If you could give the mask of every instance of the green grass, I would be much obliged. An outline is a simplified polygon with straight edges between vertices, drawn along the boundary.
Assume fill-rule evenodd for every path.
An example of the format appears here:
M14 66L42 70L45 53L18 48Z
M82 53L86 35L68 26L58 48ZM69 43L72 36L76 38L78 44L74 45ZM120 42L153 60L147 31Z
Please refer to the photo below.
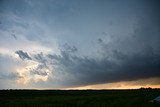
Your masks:
M149 102L151 100L160 95L160 90L156 89L151 89L153 90L67 90L69 91L59 90L1 90L0 93L0 107L159 107L160 105L160 104L153 103Z

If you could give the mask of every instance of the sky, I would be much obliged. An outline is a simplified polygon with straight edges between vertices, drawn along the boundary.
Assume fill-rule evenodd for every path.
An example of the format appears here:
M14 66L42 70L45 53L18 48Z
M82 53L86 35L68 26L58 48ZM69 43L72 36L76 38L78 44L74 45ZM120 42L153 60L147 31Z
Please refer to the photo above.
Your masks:
M160 16L159 12L160 8L160 2L157 0L0 0L0 89L121 89L147 87L160 88Z

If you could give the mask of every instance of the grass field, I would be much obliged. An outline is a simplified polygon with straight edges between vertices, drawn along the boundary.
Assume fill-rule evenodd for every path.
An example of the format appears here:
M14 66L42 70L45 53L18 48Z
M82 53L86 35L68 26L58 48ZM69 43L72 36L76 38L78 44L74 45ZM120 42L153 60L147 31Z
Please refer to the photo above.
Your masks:
M151 100L160 95L160 90L156 89L152 89L148 90L65 90L16 90L1 90L0 93L0 107L160 107L160 104L153 103L149 102Z

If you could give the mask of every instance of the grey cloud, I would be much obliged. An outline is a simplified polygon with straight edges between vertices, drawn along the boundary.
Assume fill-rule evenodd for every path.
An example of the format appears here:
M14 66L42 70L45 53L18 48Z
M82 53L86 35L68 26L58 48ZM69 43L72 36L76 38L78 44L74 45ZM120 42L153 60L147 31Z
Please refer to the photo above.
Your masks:
M78 50L75 46L71 46L67 44L63 45L60 50L60 55L52 54L45 55L42 53L34 55L34 59L40 63L38 67L30 72L31 73L44 76L47 75L46 69L50 69L54 74L53 78L49 80L49 83L52 84L56 83L63 86L68 87L73 86L81 86L95 84L106 83L110 83L124 81L130 81L149 78L153 78L155 77L160 78L160 71L159 73L160 67L160 40L159 36L160 34L159 29L160 27L157 20L154 20L153 15L151 18L149 16L139 21L135 26L135 30L132 36L119 38L115 38L106 44L101 37L97 40L99 44L100 42L101 51L105 54L100 58L86 56L82 57L72 54ZM61 79L59 80L55 80L54 77L58 77ZM121 39L118 42L117 39Z
M20 74L16 73L16 72L13 68L16 64L17 63L13 61L12 58L4 56L5 55L0 55L0 85L1 83L0 88L1 88L5 87L7 83L7 81L13 81L21 77L18 75Z
M78 49L74 46L70 46L69 44L65 43L64 46L63 44L61 49L64 51L71 52L73 53L78 51Z
M36 75L34 74L44 76L48 75L48 71L46 71L52 69L48 67L50 66L49 65L47 60L44 56L42 52L38 54L32 55L32 58L29 56L27 52L24 52L21 50L17 51L16 50L16 54L18 54L21 59L24 60L24 59L31 60L38 62L38 63L37 67L33 68L28 68L28 72L29 71L31 75Z
M22 60L26 59L31 60L31 57L26 53L28 52L24 52L21 50L14 52L19 55L19 56Z
M102 32L103 35L107 36L108 35L107 32Z
M153 34L149 36L153 40L151 41L145 41L145 36L144 35L144 40L143 38L134 37L139 35L143 36L146 32L152 32L152 30L153 29L149 29L150 31L145 31L142 27L140 33L135 32L133 35L133 39L126 39L122 41L129 45L122 45L127 49L132 48L132 50L126 50L131 52L130 53L124 52L121 49L121 42L116 44L115 40L114 42L117 46L118 45L114 50L114 48L110 48L113 44L112 42L108 44L106 44L103 40L100 46L102 47L102 51L105 53L101 60L99 59L87 57L80 57L73 55L66 51L61 51L61 55L48 55L48 57L56 62L56 66L58 66L62 67L63 72L70 74L63 78L63 80L60 84L61 84L67 87L81 86L95 84L104 83L108 83L124 81L130 81L148 78L153 78L155 77L160 78L160 54L159 43L154 44L150 45L154 40L154 35L156 39L158 35L153 33ZM135 42L135 45L128 43L133 43L131 42ZM144 46L140 46L142 42ZM137 51L137 50L141 50L142 51ZM146 24L148 23L143 23ZM141 42L138 41L140 40Z
M49 85L57 83L67 87L72 86L77 86L101 83L109 83L113 82L137 80L139 79L156 77L160 78L160 27L159 0L139 0L130 2L126 1L121 2L99 2L98 0L92 3L88 2L66 2L60 1L52 3L48 2L39 2L37 7L35 6L35 11L29 11L34 9L22 2L17 8L17 2L5 2L1 8L6 8L2 10L3 25L0 21L2 31L6 32L0 41L2 49L13 50L19 48L23 49L27 47L23 46L21 47L13 44L20 44L25 45L21 42L31 43L49 48L53 51L57 49L52 49L52 44L56 43L63 44L64 41L71 42L79 44L78 49L73 44L73 46L68 43L65 44L60 47L60 54L50 54L46 55L42 53L36 54L31 54L22 50L19 50L15 52L22 60L18 60L18 63L24 60L37 62L38 64L35 68L29 69L31 75L40 75L44 76L48 75L48 70L53 72L53 77L49 77L47 82ZM18 74L12 74L14 68L18 66L15 62L8 61L0 59L0 78L17 78ZM94 46L89 42L97 39L98 45ZM14 34L10 34L12 30L21 35L21 38ZM131 28L133 23L135 23L134 30ZM6 41L14 45L14 48L10 45ZM9 34L9 38L4 36ZM13 39L17 39L19 41L13 41ZM24 10L20 7L25 7ZM41 88L44 85L40 84ZM33 4L37 4L35 1ZM30 51L36 51L35 49ZM111 20L111 22L107 22ZM94 52L92 56L92 52Z
M33 58L30 57L27 52L24 52L21 50L17 51L16 50L16 54L18 54L21 59L24 60L24 59L31 60L38 62L38 66L35 68L30 68L28 69L30 73L34 75L35 74L39 75L44 76L48 75L48 72L45 70L49 69L47 62L47 61L44 56L42 52L38 54L32 56Z
M97 43L102 43L104 41L100 38L96 40L99 42Z
M19 74L15 72L6 72L8 73L4 73L0 75L0 79L4 79L3 80L7 79L11 80L15 80L19 78L20 78Z
M42 63L43 64L39 64L37 68L31 69L30 72L31 74L35 74L43 76L49 75L47 74L49 73L45 70L47 69L45 65Z
M41 63L46 67L47 67L46 61L47 63L47 61L44 57L43 53L41 52L40 54L34 55L34 57L37 61Z
M16 40L17 40L17 38L15 34L11 34L12 37Z
M59 64L59 66L63 67L64 72L65 72L71 75L70 76L62 79L64 79L64 80L62 84L68 86L77 86L94 84L101 83L109 83L123 81L129 81L141 79L156 77L160 77L160 71L159 73L160 65L160 55L156 55L148 54L144 55L138 54L130 55L123 55L122 53L116 52L114 52L117 59L117 62L111 61L107 58L101 59L102 60L97 60L92 58L84 57L79 57L71 55L68 54L67 58L65 55L60 56L56 56L60 58L52 57L52 59L58 60ZM119 60L122 63L118 63Z
M34 60L39 63L37 67L33 69L30 69L30 73L33 74L35 74L43 76L49 75L49 71L53 71L53 66L49 66L51 65L51 63L43 53L42 51L41 53L33 55L33 60Z
M63 80L64 80L62 84L66 86L80 86L93 84L104 83L108 83L124 81L129 81L155 77L160 78L160 71L159 73L160 67L160 24L159 22L160 16L156 14L148 14L140 20L139 21L134 27L134 32L131 36L119 38L115 38L108 43L106 43L100 38L97 40L100 44L101 50L104 54L102 58L100 59L93 58L89 57L79 57L72 54L69 53L71 52L61 50L61 55L48 55L48 59L49 58L53 60L56 61L56 65L61 66L63 71L64 72L70 74L63 78Z
M160 8L159 6L160 2L157 0L153 1L155 2L150 1L150 4L148 8L150 9L147 14L145 13L144 15L138 22L135 26L134 32L133 36L136 41L137 41L136 44L140 45L145 48L145 47L148 48L148 47L152 48L154 52L158 52L159 51L160 53L160 35L159 37L160 33L160 16L159 12Z

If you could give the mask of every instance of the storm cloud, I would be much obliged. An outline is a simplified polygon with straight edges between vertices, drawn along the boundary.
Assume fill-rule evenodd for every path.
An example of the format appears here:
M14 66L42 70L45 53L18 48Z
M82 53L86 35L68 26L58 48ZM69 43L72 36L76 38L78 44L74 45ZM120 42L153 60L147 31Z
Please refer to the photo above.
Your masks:
M113 52L115 60L117 61L112 61L105 57L104 58L99 60L91 58L85 57L81 57L73 56L67 53L62 52L62 56L58 56L52 55L52 59L57 61L58 62L58 66L61 66L64 70L64 72L70 74L70 76L65 78L68 80L66 82L64 78L64 84L68 86L68 85L75 86L87 85L105 83L110 83L124 81L130 81L142 79L157 77L160 77L160 71L159 73L160 65L160 55L146 53L146 55L137 54L131 55L124 55L121 53L117 52Z
M65 70L63 71L69 73L71 77L66 77L67 81L64 81L64 85L79 86L94 84L109 83L124 81L132 81L141 79L152 78L156 78L154 77L160 78L160 71L159 73L160 67L160 25L159 21L160 17L158 13L157 14L155 9L155 13L150 13L141 19L136 23L134 27L134 31L129 37L115 38L111 38L111 42L106 42L100 38L96 40L98 40L98 44L100 45L101 49L101 53L103 53L103 57L99 58L94 58L87 56L79 57L75 55L73 55L66 51L61 51L61 56L59 55L48 55L49 57L50 58L55 60L58 64L60 66Z
M26 53L28 52L24 52L21 50L17 50L19 51L14 52L19 55L19 56L22 60L26 59L31 60L31 57Z
M26 0L22 1L18 0L12 1L10 0L0 1L0 54L0 81L0 88L7 88L7 85L12 87L23 88L66 88L100 84L105 84L125 82L130 82L148 80L146 84L159 84L160 72L160 17L159 12L160 8L159 6L160 2L157 0L123 0L119 1L103 0L96 0L92 1L88 0L61 0L31 1ZM153 78L157 78L155 82L151 82Z
M157 7L154 7L154 9L137 22L134 27L134 31L130 36L126 37L116 38L112 38L112 41L104 43L106 42L101 38L97 39L98 42L102 48L101 52L104 54L102 58L102 60L98 61L97 64L94 63L91 67L94 70L88 70L93 72L94 73L89 73L86 77L87 80L91 82L91 84L94 80L96 82L92 84L98 83L102 83L124 81L129 81L141 79L145 78L149 78L156 77L160 78L160 71L159 73L160 67L160 35L160 20L159 22L160 17L157 11L158 11ZM110 65L104 64L106 63L101 61L111 62L108 64L113 63ZM103 65L105 66L98 67L94 66L96 65ZM95 72L93 71L97 68L98 68L97 73L95 70ZM111 67L111 69L107 70L107 69ZM103 71L105 72L100 72Z

